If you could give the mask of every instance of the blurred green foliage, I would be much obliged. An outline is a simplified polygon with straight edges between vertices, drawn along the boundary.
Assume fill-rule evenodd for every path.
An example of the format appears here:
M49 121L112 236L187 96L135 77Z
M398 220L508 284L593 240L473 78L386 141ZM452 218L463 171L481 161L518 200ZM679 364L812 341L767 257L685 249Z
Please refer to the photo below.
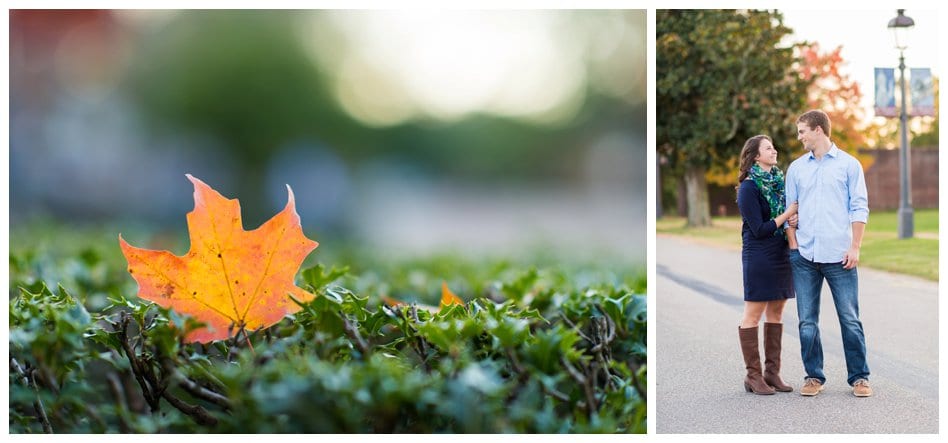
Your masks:
M56 432L239 432L243 433L326 432L485 432L646 432L646 306L644 277L639 271L567 265L538 268L501 261L473 261L446 255L349 267L315 265L302 271L300 285L319 295L275 327L204 345L183 343L183 332L194 325L177 314L134 298L135 284L125 273L115 240L95 241L110 234L63 241L65 254L35 245L15 247L10 256L10 431L15 433ZM436 308L443 280L467 303ZM382 302L382 295L405 302L395 307Z
M473 180L532 181L574 179L585 147L596 134L631 130L644 144L645 110L644 104L632 105L589 84L585 88L585 98L575 118L554 125L538 123L481 112L450 121L421 117L389 127L373 127L351 116L339 105L332 76L335 66L319 63L307 46L313 28L321 27L320 38L334 41L317 43L345 47L347 36L333 30L333 19L312 11L213 11L178 12L154 32L144 32L129 64L127 92L142 113L144 123L156 134L188 135L212 141L201 145L227 154L241 177L239 192L245 207L263 207L258 199L265 169L261 167L278 151L296 143L327 147L351 166L373 159L391 165L411 165L413 173ZM581 17L607 19L615 13L575 12L573 32L588 32ZM640 16L640 12L624 12L627 21ZM633 37L644 42L644 29Z
M705 174L711 167L735 167L744 142L753 135L766 134L772 138L775 146L793 146L795 142L795 117L806 108L806 93L809 82L795 70L799 61L794 52L794 46L785 44L784 39L792 30L783 25L781 13L774 11L741 10L659 10L656 16L656 96L658 113L656 123L657 145L667 164L662 167L662 175L684 179L687 189L689 226L706 226L711 223ZM782 156L781 161L786 163L789 156Z
M763 133L771 136L776 146L792 146L795 142L794 118L805 109L807 81L797 74L795 64L799 62L794 53L794 46L784 44L783 39L793 30L783 25L781 14L777 11L693 10L665 10L658 13L656 43L657 106L661 111L657 120L658 143L671 161L682 166L707 166L713 162L722 166L729 160L737 157L745 140L752 136Z
M259 165L267 160L273 150L286 143L322 132L338 133L352 130L353 123L333 104L318 68L311 61L292 26L292 11L191 11L174 17L156 38L144 39L138 56L143 62L131 64L132 95L143 105L152 125L172 131L196 131L214 136L227 145L235 160L242 166Z

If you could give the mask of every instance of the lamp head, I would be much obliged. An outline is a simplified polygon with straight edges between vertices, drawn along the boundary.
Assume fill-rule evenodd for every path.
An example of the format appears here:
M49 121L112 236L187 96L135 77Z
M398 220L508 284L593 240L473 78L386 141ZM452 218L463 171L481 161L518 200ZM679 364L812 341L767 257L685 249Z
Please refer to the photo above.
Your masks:
M895 42L895 47L901 51L908 47L908 31L913 28L915 24L913 19L905 15L904 14L905 9L898 9L897 11L898 15L889 21L887 27L892 31Z

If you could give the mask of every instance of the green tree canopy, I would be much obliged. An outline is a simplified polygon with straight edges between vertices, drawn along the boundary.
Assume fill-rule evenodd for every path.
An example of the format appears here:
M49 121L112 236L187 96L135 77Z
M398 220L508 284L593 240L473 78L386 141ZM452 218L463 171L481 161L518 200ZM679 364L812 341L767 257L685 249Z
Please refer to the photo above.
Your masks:
M782 23L782 15L775 11L713 10L666 10L657 12L656 56L657 142L660 152L665 155L671 168L682 171L687 188L689 225L703 226L710 223L705 174L711 165L723 166L738 156L744 141L753 135L769 134L778 146L791 146L795 137L794 122L797 115L805 111L807 81L798 72L799 61L794 54L794 47L783 44L784 37L792 31Z
M179 130L194 130L212 134L226 144L239 164L257 167L280 145L298 138L318 134L331 140L347 135L354 125L334 104L323 81L323 75L309 57L293 27L292 13L279 11L192 11L174 17L161 32L143 40L133 72L134 92L153 123Z

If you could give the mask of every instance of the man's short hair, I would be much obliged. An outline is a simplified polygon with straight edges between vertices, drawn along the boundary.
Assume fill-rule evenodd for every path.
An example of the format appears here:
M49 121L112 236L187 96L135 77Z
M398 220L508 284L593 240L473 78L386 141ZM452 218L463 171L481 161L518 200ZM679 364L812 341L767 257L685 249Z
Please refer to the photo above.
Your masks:
M828 138L829 137L831 126L829 118L827 114L820 110L810 110L803 114L798 118L797 123L805 123L811 130L820 127Z

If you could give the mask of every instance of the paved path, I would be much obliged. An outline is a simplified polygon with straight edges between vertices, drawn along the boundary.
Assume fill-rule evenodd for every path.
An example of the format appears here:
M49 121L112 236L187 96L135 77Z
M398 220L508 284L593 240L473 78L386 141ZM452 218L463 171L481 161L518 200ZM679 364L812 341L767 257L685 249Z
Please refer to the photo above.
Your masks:
M846 382L846 370L837 318L828 287L823 286L821 327L827 383L824 392L813 398L798 395L804 376L800 355L795 301L788 302L784 316L783 378L794 387L794 392L759 396L744 392L742 381L744 372L737 331L743 307L740 252L700 245L678 237L657 236L656 329L656 362L648 368L656 374L656 429L658 433L938 433L938 283L860 267L860 316L866 333L873 398L855 398Z

